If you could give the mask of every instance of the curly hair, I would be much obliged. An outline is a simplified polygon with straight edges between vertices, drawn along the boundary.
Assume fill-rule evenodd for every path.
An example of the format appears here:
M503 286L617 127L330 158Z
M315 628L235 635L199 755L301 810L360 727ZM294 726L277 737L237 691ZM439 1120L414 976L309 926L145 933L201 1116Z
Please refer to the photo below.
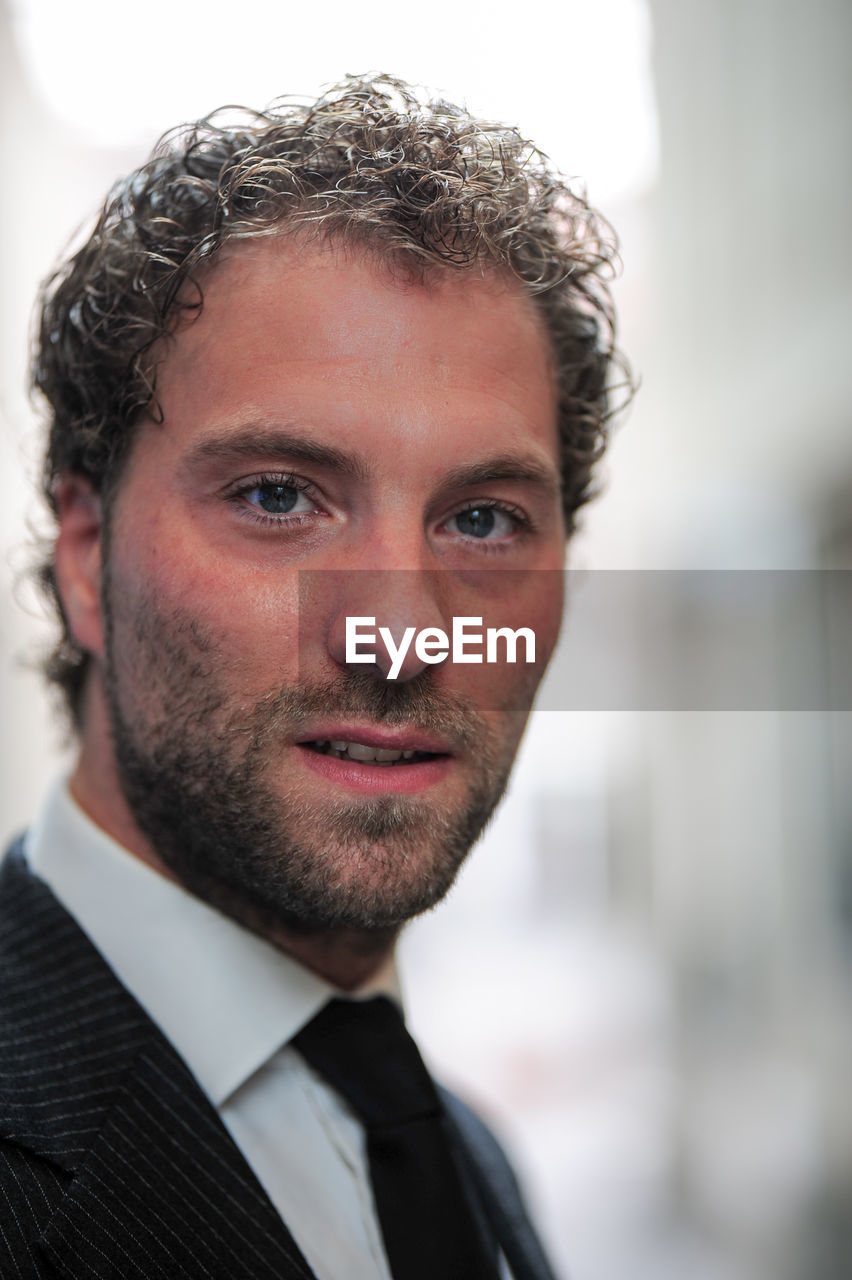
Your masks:
M348 77L313 103L299 106L281 98L264 112L229 107L163 136L148 161L112 189L85 244L50 276L42 288L32 383L47 400L51 419L43 476L44 494L55 512L54 487L62 473L85 476L107 505L142 413L161 421L155 378L164 338L202 306L201 270L228 241L301 229L380 248L383 255L416 271L492 267L512 274L535 301L551 339L558 379L558 420L566 530L572 533L577 509L591 496L592 468L603 452L614 405L612 368L621 371L620 388L631 393L629 369L617 349L609 284L618 256L612 229L516 129L483 121L444 101L428 101L396 77ZM88 660L70 635L49 561L39 573L62 622L63 636L45 665L46 675L63 690L73 718L77 722Z

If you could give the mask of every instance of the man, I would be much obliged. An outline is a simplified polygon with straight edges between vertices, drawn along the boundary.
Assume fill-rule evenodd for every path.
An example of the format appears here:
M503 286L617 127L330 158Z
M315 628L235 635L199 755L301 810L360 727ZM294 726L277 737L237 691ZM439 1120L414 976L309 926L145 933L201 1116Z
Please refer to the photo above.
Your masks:
M603 445L613 327L604 277L612 255L596 216L513 131L480 123L447 104L422 105L400 81L350 79L313 105L205 121L175 136L113 192L90 239L46 286L35 378L51 409L46 488L59 531L45 575L64 629L48 672L65 692L80 742L75 771L2 867L0 1274L31 1276L316 1276L323 1280L551 1275L495 1141L455 1098L437 1094L399 1020L391 954L402 924L440 900L502 794L532 696L559 632L563 546ZM492 620L506 633L531 633L525 661L483 660L464 627ZM461 623L461 651L440 643Z

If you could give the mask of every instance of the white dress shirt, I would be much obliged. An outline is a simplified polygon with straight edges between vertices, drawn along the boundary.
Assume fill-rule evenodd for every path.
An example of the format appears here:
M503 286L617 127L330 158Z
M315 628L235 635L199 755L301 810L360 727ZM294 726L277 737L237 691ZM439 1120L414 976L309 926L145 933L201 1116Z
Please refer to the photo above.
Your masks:
M124 984L176 1048L211 1101L320 1280L390 1280L371 1192L363 1128L349 1108L286 1042L337 992L332 986L131 855L88 819L62 784L53 789L25 845L29 863L85 931ZM400 999L395 970L391 965L358 994L384 992ZM334 1204L333 1224L327 1210Z

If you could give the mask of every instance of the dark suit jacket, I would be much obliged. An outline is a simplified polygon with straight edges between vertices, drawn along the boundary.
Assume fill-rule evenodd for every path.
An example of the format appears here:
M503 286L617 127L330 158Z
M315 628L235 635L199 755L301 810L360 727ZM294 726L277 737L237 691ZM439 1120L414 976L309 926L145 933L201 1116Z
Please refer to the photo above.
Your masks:
M0 1274L1 1278L73 1277L77 1280L311 1280L314 1275L278 1214L186 1065L46 885L29 871L18 844L0 866ZM522 1205L513 1174L491 1133L457 1099L444 1095L461 1159L480 1208L483 1229L501 1246L517 1280L554 1280Z

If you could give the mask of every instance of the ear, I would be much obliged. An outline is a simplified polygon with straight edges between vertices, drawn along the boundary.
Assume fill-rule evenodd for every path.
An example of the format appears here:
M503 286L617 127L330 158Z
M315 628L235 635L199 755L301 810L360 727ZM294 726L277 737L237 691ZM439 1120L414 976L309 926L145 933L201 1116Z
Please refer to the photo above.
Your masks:
M54 553L55 576L57 589L71 634L81 649L95 657L103 656L103 630L100 601L101 561L101 500L88 481L78 475L65 475L58 483L54 494L59 528Z

